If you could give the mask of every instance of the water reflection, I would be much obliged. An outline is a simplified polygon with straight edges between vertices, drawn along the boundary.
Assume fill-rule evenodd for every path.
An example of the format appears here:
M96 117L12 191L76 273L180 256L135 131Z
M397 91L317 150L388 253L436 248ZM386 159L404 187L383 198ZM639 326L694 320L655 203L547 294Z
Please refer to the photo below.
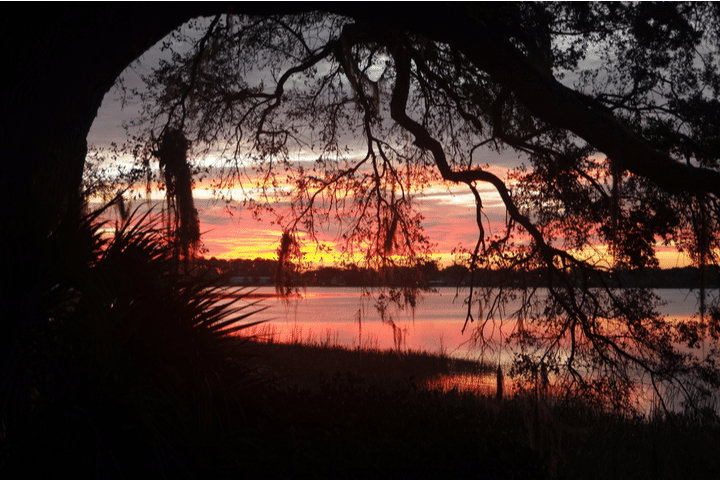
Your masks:
M268 340L287 343L297 342L344 346L350 348L412 350L482 361L495 365L502 365L504 371L508 371L513 358L513 352L505 341L517 325L512 318L492 319L485 324L484 336L492 343L501 347L481 349L471 341L471 328L462 333L463 324L467 311L464 300L467 293L453 288L440 288L437 292L425 294L415 310L391 310L385 323L374 306L375 299L362 293L359 288L308 288L299 299L283 300L276 297L272 288L261 288L255 291L255 295L266 296L261 303L270 307L266 312L273 320L254 329L252 333ZM496 376L462 374L445 376L435 380L434 388L451 389L476 392L485 395L494 395L496 388ZM659 313L681 320L689 319L697 309L697 298L694 291L670 289L657 291L665 302ZM636 395L639 406L646 411L656 408L657 397L648 381L640 381ZM519 305L519 298L505 310L512 313ZM508 382L506 392L512 392L514 386Z
M316 288L307 290L301 298L287 300L271 297L264 299L264 303L270 305L268 311L273 320L257 328L254 333L273 337L274 341L283 342L306 341L324 343L328 342L352 348L356 347L386 349L399 348L403 350L423 351L465 358L477 358L479 353L470 343L470 332L461 333L466 310L463 304L464 294L457 295L454 288L441 288L438 292L425 294L417 307L413 310L390 309L386 315L387 321L383 321L375 306L375 298L363 294L359 289L342 288ZM499 328L493 334L493 340L500 340L502 333ZM271 293L270 289L261 288L256 292L261 295ZM509 332L513 325L507 324L505 329Z
M324 342L331 340L336 344L352 348L365 347L385 349L396 348L400 336L402 349L440 353L463 358L477 358L484 354L486 360L503 363L510 360L510 356L504 356L499 352L480 351L472 345L470 332L477 324L471 325L465 333L461 332L467 309L463 303L467 292L445 287L424 295L415 310L391 310L388 317L393 323L383 322L374 306L375 299L362 293L361 289L324 287L309 288L298 298L286 300L275 297L272 287L260 287L252 293L262 298L262 304L270 307L266 312L272 321L259 327L256 333L273 336L275 341L282 342L310 340ZM697 305L696 294L690 290L667 289L658 292L666 303L660 313L680 319L686 319L693 315ZM516 324L512 318L490 320L486 323L484 334L490 341L500 342L513 332ZM513 312L519 305L519 299L508 305L507 312Z

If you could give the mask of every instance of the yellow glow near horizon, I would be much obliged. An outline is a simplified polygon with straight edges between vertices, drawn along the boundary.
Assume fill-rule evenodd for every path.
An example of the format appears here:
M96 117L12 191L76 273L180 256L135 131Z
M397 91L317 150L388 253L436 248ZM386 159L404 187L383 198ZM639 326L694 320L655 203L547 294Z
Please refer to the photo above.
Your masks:
M612 262L612 255L609 251L607 245L594 245L586 247L582 252L574 250L569 252L577 258L599 267L610 267ZM679 252L672 247L666 246L656 246L655 250L660 268L667 269L671 268L691 266L693 262L687 254Z
M208 251L205 256L227 259L250 258L276 259L282 232L281 228L269 219L265 222L257 222L241 212L234 217L225 212L223 203L209 181L197 182L194 192L201 223L202 240ZM438 244L431 258L445 265L452 264L456 256L453 252L460 247L473 248L477 239L474 198L465 186L436 181L424 188L422 194L415 197L415 201L426 218L425 227L431 242ZM364 254L342 255L336 234L319 234L320 247L307 240L302 242L303 261L313 264L333 264L343 261L363 261ZM492 233L493 229L503 230L504 207L498 194L491 185L481 184L477 186L483 200L484 210L489 216L495 215L485 233ZM685 254L678 253L671 247L657 246L656 251L661 269L692 265L691 259ZM570 252L589 262L609 265L607 247L599 245L587 247L583 253ZM236 200L251 197L260 198L258 190L250 180L222 191ZM155 188L150 191L149 199L152 203L164 200L166 191ZM144 186L137 186L131 190L131 196L137 198L135 205L142 201L146 194ZM284 184L275 187L280 192L288 192L292 186ZM287 203L287 197L278 195L276 199ZM93 202L102 203L103 199L97 197ZM276 201L276 206L282 205Z

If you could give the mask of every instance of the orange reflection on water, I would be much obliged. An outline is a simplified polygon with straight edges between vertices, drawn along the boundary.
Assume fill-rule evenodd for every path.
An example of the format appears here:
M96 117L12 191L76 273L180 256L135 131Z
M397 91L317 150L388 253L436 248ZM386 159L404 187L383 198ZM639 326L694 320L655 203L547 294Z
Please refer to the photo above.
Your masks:
M445 392L453 390L463 393L471 393L483 396L495 396L497 391L497 378L495 374L479 374L457 373L453 373L445 375L440 375L426 383L427 388L438 390ZM511 379L503 378L503 388L507 390L514 388Z
M262 339L287 343L306 343L367 349L394 349L418 351L483 361L503 367L505 396L512 395L518 386L507 375L512 358L511 349L481 351L472 345L470 331L461 332L466 311L462 301L463 293L458 299L453 288L440 288L438 292L426 295L415 311L390 311L391 322L383 322L374 306L375 299L363 295L359 289L343 288L312 288L302 292L302 296L288 301L275 297L272 289L259 289L256 294L268 296L262 301L270 307L266 312L274 320L256 327L252 332ZM487 396L495 395L497 380L495 374L474 374L462 372L441 376L428 383L429 388L475 393ZM690 313L696 308L695 292L669 290L659 293L669 303L660 309L669 322L699 320ZM646 413L658 408L658 398L646 379L639 375L634 402L640 410ZM516 323L510 319L500 322L490 320L486 326L485 337L498 345L513 332ZM693 352L703 356L703 346Z
M463 295L457 296L454 288L441 288L438 292L424 296L415 310L388 309L383 320L375 306L376 298L365 295L358 288L311 288L301 291L297 297L284 300L274 296L272 288L261 288L255 291L254 295L264 296L263 305L268 306L267 314L272 320L253 329L251 333L276 342L299 342L331 345L352 348L399 349L447 355L462 358L480 359L481 352L473 347L471 338L472 324L463 334L462 330L468 307L463 305ZM486 339L499 343L509 335L514 327L514 321L489 322L485 331ZM504 354L485 351L485 361L505 363L510 358Z

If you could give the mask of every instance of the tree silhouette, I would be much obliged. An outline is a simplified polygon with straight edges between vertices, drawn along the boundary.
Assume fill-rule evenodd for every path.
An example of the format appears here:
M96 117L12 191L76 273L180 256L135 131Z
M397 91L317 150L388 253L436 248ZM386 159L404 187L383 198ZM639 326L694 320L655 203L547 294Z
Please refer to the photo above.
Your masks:
M164 127L183 131L200 157L204 149L226 149L225 182L244 174L241 160L256 160L247 170L270 199L277 181L294 183L293 218L284 222L289 235L301 229L313 235L318 221L334 216L344 221L348 249L363 245L370 261L382 264L421 260L429 250L410 192L437 178L466 185L477 200L479 238L469 260L474 276L503 267L530 272L524 292L504 289L499 293L525 295L513 335L520 348L515 371L536 378L546 372L573 393L608 398L618 407L628 406L637 374L643 371L660 394L679 389L693 406L702 405L698 396L719 386L716 364L719 317L716 306L703 300L700 317L686 321L671 321L656 314L653 293L610 284L598 273L656 265L655 244L665 242L690 253L700 266L716 265L719 179L718 165L718 7L711 3L643 3L637 4L432 4L417 6L398 16L390 6L351 4L281 6L236 4L232 10L256 16L214 16L223 10L218 5L95 7L80 15L70 9L45 9L34 17L34 32L9 17L2 21L5 44L16 44L7 61L19 69L2 93L4 115L2 197L2 351L10 353L20 327L45 320L45 314L17 305L41 297L56 281L48 267L59 262L46 240L77 199L87 133L101 100L121 70L148 47L183 22L204 15L212 16L194 48L160 67L150 79L155 95L147 113L157 138ZM496 235L483 225L481 183L494 186L506 207L509 223ZM487 151L521 153L526 167L509 180L500 178L482 166ZM482 342L482 324L497 313L496 291L474 292L467 312ZM587 245L604 245L611 254L610 264L594 264L575 253ZM313 166L296 171L290 154L308 146L315 152ZM348 137L363 138L363 155L356 157L343 152ZM534 274L541 271L548 295L540 296ZM473 306L477 300L489 301L480 318ZM14 360L6 353L3 369Z
M198 213L195 207L192 192L192 175L188 164L187 155L190 146L182 131L175 129L168 129L163 132L158 142L158 149L153 151L153 155L157 157L167 191L169 237L175 239L175 254L177 258L181 257L186 261L195 254L196 248L200 241Z
M505 313L516 321L509 337L517 344L514 372L536 379L548 372L572 394L609 400L615 408L630 408L638 375L647 374L656 391L666 396L678 388L695 407L698 392L718 387L718 372L714 368L718 322L715 306L702 301L702 315L684 323L659 316L656 295L607 280L609 273L658 265L655 248L661 242L691 253L698 266L716 265L719 177L718 170L718 9L710 4L641 4L531 4L454 7L442 13L434 5L420 15L395 20L319 13L257 17L220 15L196 26L195 47L176 52L147 78L142 142L154 138L156 130L181 127L198 147L196 157L213 154L223 157L217 189L250 179L267 201L253 207L270 209L280 186L292 185L290 218L280 218L288 236L303 231L314 239L319 225L331 219L343 225L345 254L362 250L368 263L379 268L418 263L431 249L412 195L439 178L466 185L476 198L478 241L468 260L474 276L503 269L529 272L519 311ZM477 321L475 339L485 343L484 326L501 315L513 283L470 293L466 323ZM504 231L492 233L484 219L479 184L491 184L502 199L508 216ZM481 163L508 151L525 159L509 179L502 179ZM582 253L599 246L608 252L603 259L589 259ZM295 161L297 152L313 155L313 163ZM350 151L348 145L359 137L363 146ZM429 27L429 13L437 14L438 23Z

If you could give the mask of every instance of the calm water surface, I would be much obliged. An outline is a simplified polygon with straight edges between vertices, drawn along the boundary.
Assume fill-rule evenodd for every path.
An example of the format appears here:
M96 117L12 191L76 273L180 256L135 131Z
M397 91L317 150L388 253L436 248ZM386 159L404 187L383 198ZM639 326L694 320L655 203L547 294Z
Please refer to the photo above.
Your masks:
M443 352L453 356L465 358L483 358L487 361L506 363L509 359L509 353L489 350L482 351L471 344L471 333L476 324L470 324L463 335L462 330L467 310L464 301L468 293L467 289L458 291L452 287L443 287L432 293L425 293L414 311L390 309L389 316L392 322L383 322L375 306L376 298L363 295L360 288L324 287L308 288L300 299L284 300L275 297L273 287L260 287L254 293L268 296L262 299L261 304L270 307L261 314L272 320L256 328L254 333L262 335L272 335L275 341L283 342L296 341L310 341L354 347L358 346L385 349L400 348L436 353ZM697 310L697 292L684 289L663 289L656 291L667 304L661 308L661 313L674 316L690 316ZM508 319L495 318L486 324L485 336L497 341L511 334L515 323Z

